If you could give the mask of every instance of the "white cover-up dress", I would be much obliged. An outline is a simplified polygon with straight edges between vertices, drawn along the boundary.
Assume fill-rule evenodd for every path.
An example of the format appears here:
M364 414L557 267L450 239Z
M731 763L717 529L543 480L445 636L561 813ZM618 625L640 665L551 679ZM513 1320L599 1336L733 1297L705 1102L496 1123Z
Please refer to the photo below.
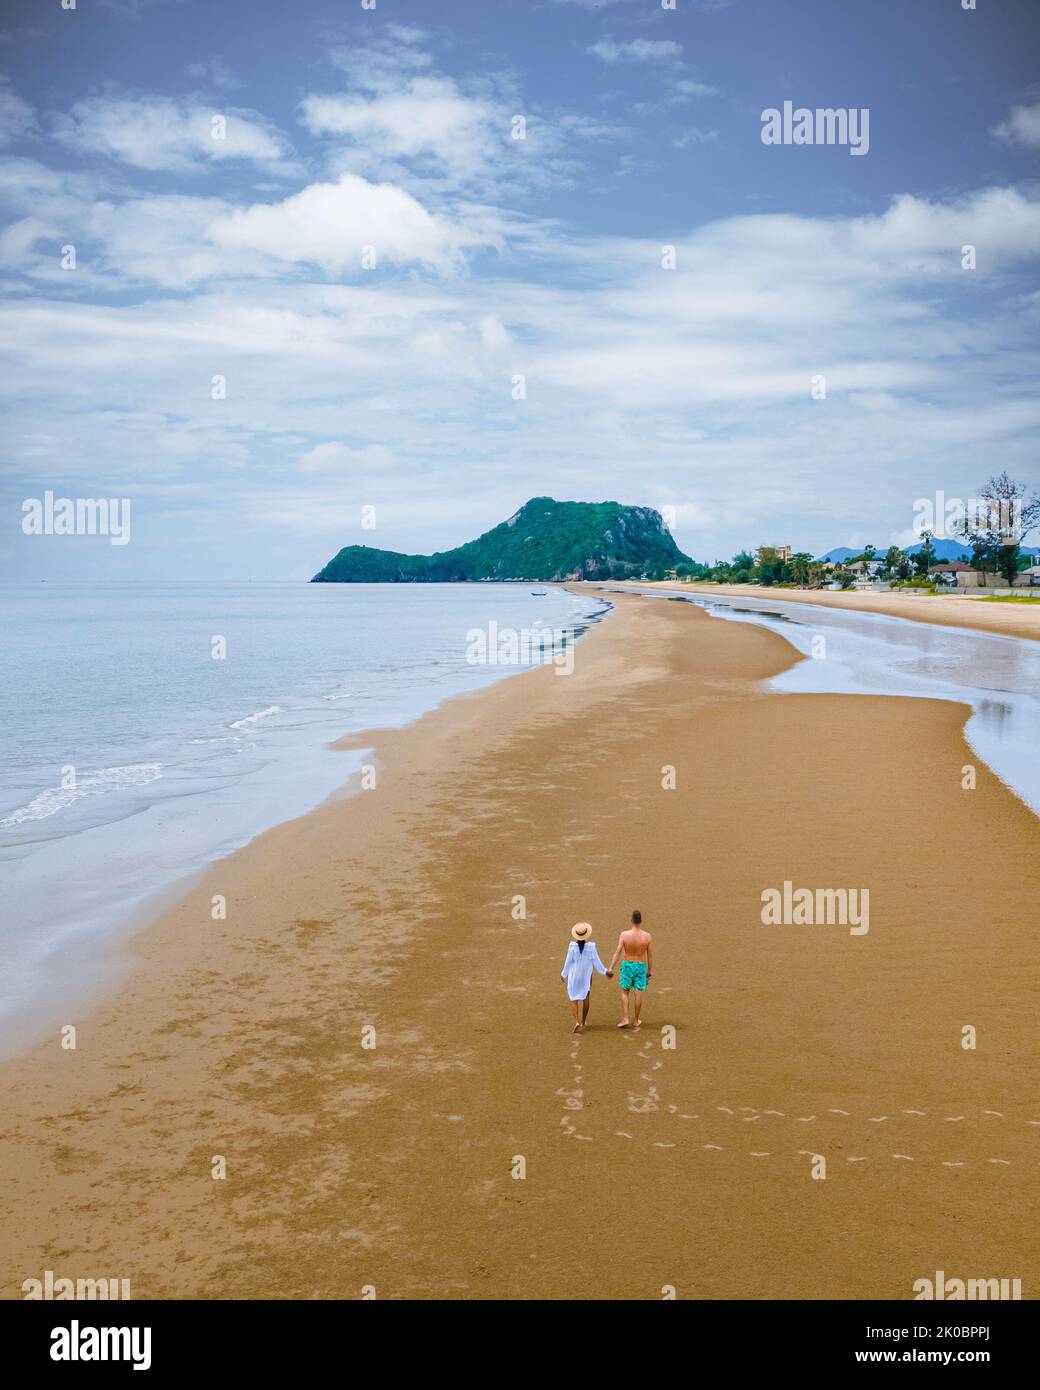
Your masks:
M583 951L579 950L579 943L572 941L569 945L561 976L567 983L568 998L572 1001L584 1000L590 989L593 970L605 976L606 968L600 959L594 941L586 942Z

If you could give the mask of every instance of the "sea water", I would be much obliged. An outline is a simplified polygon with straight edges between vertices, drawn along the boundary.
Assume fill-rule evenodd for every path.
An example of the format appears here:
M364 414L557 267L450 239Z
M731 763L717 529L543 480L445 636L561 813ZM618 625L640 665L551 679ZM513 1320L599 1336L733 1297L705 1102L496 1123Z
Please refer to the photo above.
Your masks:
M445 699L515 673L518 666L472 663L473 631L548 628L580 633L610 605L551 586L538 598L522 584L344 585L202 583L5 586L5 630L0 705L5 754L0 772L0 875L5 909L0 920L0 1051L28 1034L44 1003L91 979L105 939L180 881L274 825L303 814L333 793L367 760L365 751L332 751L330 742L368 728L404 726ZM520 666L540 659L521 644Z
M976 754L1024 803L1040 816L1040 642L971 629L909 621L902 617L848 610L767 597L711 596L700 593L683 596L717 618L766 626L782 634L805 658L767 683L780 692L868 694L953 701L966 705L965 739ZM675 597L657 590L653 596Z

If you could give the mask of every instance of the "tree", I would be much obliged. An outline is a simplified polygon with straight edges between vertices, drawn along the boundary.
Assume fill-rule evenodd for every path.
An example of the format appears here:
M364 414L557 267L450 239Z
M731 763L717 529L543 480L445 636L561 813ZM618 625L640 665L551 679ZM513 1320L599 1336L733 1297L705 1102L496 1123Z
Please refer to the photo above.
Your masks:
M984 534L997 569L1012 587L1018 570L1018 562L1022 543L1028 534L1040 524L1040 494L1027 495L1027 485L1013 479L1004 471L989 478L982 489L981 498L987 505L985 517L983 521Z
M808 588L814 567L813 557L810 553L799 552L792 557L791 566L793 581L803 588Z
M919 575L926 576L931 566L933 532L926 530L921 533L922 537L922 548L914 557L914 565Z

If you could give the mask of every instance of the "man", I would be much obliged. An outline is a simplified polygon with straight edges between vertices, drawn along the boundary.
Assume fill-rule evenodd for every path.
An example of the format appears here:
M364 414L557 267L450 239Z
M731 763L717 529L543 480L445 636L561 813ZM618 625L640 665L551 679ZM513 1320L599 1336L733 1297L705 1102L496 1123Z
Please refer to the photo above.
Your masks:
M641 1020L642 995L652 974L652 935L642 928L641 911L635 910L631 917L631 926L620 934L618 944L608 971L612 971L620 959L622 963L619 982L622 996L622 1020L617 1026L622 1029L631 1026L629 1017L630 999L632 1003L634 1027L639 1028Z

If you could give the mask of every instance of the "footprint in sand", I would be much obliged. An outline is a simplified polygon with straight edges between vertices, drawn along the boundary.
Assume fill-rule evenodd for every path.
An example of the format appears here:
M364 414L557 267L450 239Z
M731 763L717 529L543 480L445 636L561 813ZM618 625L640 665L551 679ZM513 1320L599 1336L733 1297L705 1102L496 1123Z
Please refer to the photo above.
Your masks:
M850 1112L840 1109L832 1108L827 1112L832 1114L844 1116L848 1117Z
M953 1117L945 1117L947 1122L959 1122L964 1120L965 1116L957 1116Z
M702 1146L705 1150L724 1151L721 1146L710 1144L706 1144Z
M902 1112L907 1115L926 1116L927 1112L914 1109L906 1109Z
M731 1108L722 1105L715 1107L720 1111L730 1115L732 1115L735 1113Z
M777 1110L768 1109L761 1112L765 1115L777 1117L784 1117L784 1113Z
M1000 1158L989 1158L986 1162L1008 1166L1011 1166L1011 1161Z
M658 1141L654 1141L653 1147L666 1148L676 1147L675 1143L667 1143Z
M659 1109L656 1097L656 1093L651 1087L651 1093L646 1097L629 1096L628 1109L631 1113L643 1114L655 1112Z
M853 1163L868 1161L865 1156L858 1156L854 1157L850 1156L847 1160L848 1162Z
M868 1120L873 1123L878 1123L887 1121L888 1116L881 1116L879 1117L868 1117Z
M632 1140L633 1136L627 1133L619 1131L614 1132L616 1137L621 1137Z
M756 1121L760 1118L758 1114L745 1116L740 1117L743 1122L752 1122Z
M965 1164L961 1161L943 1161L942 1166L954 1168L965 1166Z
M981 1112L985 1115L994 1117L1005 1118L1004 1113L991 1110L984 1110Z
M906 1155L902 1154L893 1154L892 1158L896 1160L910 1161L914 1161L911 1156Z
M750 1156L757 1157L761 1157L772 1156L767 1152L751 1151Z

